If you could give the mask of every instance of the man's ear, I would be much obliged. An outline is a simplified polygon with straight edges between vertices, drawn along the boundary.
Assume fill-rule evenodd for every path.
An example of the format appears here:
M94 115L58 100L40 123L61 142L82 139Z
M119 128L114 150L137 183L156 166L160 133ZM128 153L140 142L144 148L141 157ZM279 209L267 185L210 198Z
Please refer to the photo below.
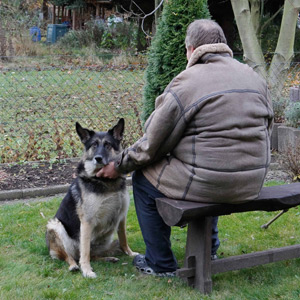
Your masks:
M113 128L108 131L114 138L120 141L123 139L123 135L124 131L125 122L123 118L121 118L118 122Z
M76 129L77 133L80 138L82 142L83 143L87 142L95 133L94 131L87 129L83 128L77 121L76 123Z

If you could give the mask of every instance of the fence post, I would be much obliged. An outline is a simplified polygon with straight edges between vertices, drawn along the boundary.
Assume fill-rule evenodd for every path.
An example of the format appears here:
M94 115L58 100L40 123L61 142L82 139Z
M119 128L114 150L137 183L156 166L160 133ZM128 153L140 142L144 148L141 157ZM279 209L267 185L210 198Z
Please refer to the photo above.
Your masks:
M290 101L293 102L299 102L300 100L300 91L299 87L291 87L290 90Z

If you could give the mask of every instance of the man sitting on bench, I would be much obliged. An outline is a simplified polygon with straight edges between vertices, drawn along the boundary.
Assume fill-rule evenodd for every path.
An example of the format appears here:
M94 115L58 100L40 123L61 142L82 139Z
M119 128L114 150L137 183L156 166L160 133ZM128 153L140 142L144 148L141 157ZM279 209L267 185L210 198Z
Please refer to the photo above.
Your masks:
M273 110L266 82L248 66L233 59L232 51L227 45L223 30L215 21L201 19L195 21L188 26L185 42L188 62L187 68L172 80L163 93L156 100L155 110L145 124L145 135L133 145L122 152L117 161L111 163L102 169L99 176L115 178L121 173L127 173L135 170L132 180L136 210L143 237L146 245L146 254L135 257L134 264L138 270L146 274L162 276L173 276L178 265L171 249L170 237L171 229L163 221L156 208L155 198L166 197L181 200L222 203L236 203L255 199L261 190L270 160L270 137L273 120ZM213 253L218 249L217 228L217 218L214 219Z

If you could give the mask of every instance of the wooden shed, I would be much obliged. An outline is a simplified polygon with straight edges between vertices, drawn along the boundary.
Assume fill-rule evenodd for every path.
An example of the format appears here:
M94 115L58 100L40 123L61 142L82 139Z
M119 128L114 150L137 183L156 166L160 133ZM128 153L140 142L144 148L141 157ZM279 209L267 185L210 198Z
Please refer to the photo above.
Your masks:
M83 28L86 21L91 20L92 18L105 20L109 15L115 12L115 9L113 5L112 0L100 0L102 1L94 0L85 0L86 4L85 8L69 9L65 6L58 6L52 5L52 24L59 24L65 22L71 26L74 30Z

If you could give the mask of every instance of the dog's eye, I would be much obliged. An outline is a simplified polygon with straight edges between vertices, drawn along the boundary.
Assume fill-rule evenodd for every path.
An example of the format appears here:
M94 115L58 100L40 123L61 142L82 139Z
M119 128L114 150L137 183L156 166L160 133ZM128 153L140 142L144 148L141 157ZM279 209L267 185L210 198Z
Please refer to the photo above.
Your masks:
M93 148L95 148L99 146L99 142L97 141L95 141L92 145Z
M104 143L104 147L109 150L110 150L112 146L111 145L109 142L105 141Z

